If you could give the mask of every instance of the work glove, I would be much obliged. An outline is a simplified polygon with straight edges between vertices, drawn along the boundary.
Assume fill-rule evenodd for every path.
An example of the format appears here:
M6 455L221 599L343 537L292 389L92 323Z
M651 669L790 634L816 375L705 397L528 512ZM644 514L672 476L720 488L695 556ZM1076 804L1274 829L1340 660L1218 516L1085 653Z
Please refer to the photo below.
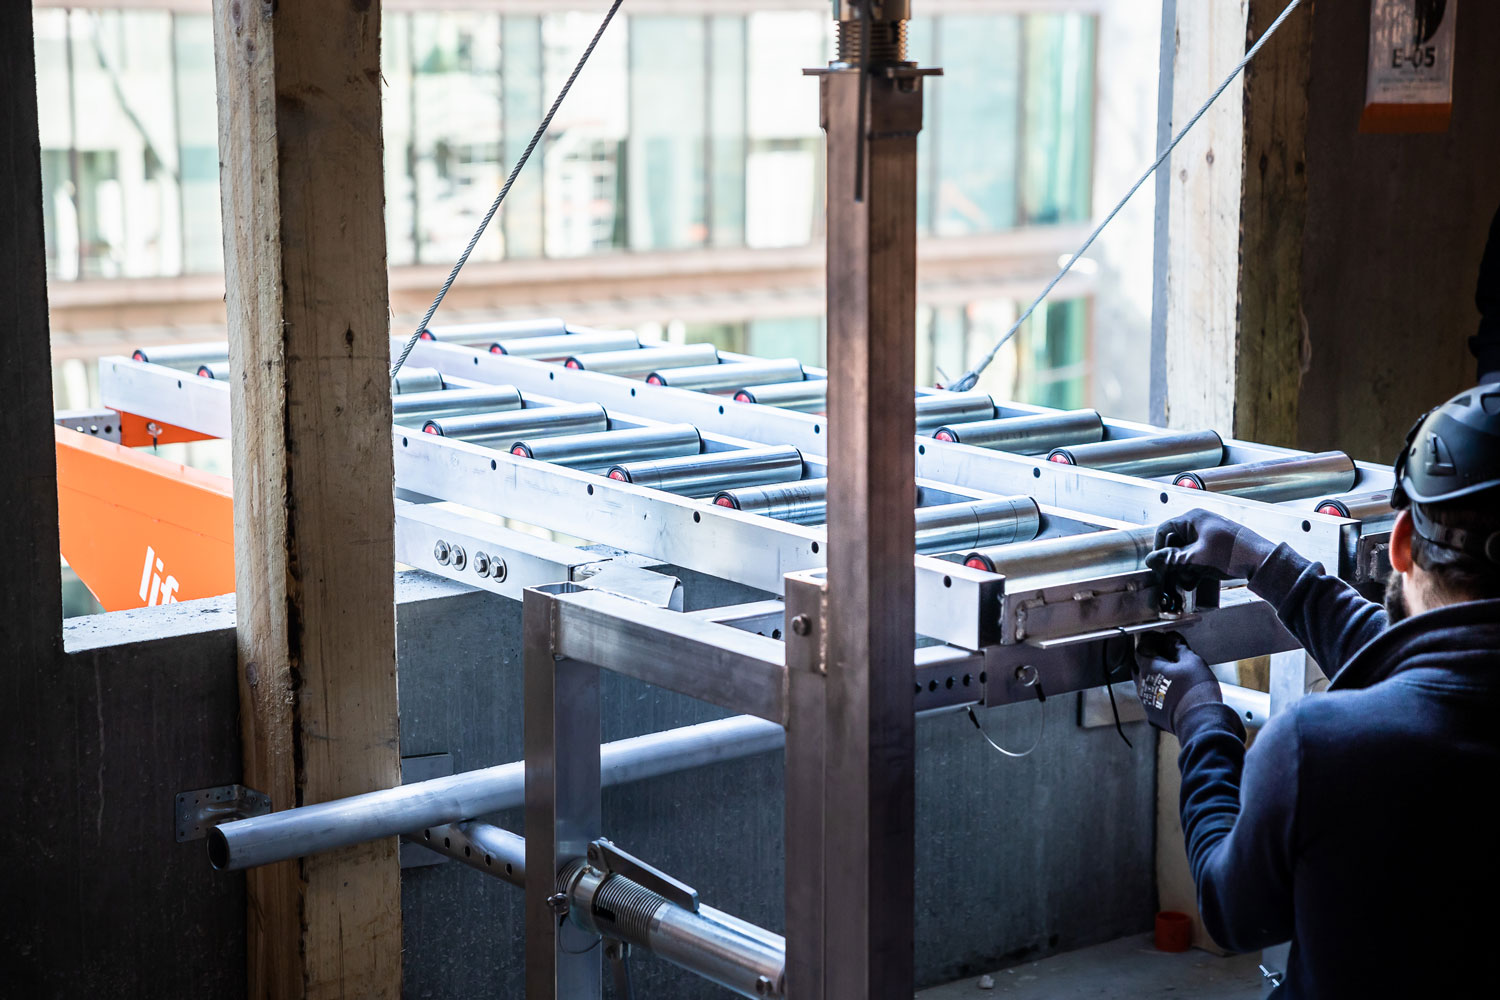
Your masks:
M1189 710L1200 705L1223 702L1221 687L1206 662L1190 649L1180 634L1145 633L1137 639L1133 672L1139 699L1151 724L1175 735L1182 719Z
M1164 581L1188 590L1195 589L1204 579L1250 579L1276 548L1275 544L1245 527L1218 514L1199 509L1164 522L1157 528L1154 550L1145 558L1146 565L1160 575Z

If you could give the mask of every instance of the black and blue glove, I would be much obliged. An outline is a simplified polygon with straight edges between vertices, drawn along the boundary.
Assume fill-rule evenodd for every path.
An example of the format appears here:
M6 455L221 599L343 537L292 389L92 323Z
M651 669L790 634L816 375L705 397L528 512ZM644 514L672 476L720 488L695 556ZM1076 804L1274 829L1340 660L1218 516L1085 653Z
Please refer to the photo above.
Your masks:
M1164 522L1157 528L1154 550L1145 558L1146 565L1160 575L1163 581L1190 591L1207 579L1249 579L1275 550L1275 544L1245 527L1218 514L1199 509Z
M1204 660L1190 649L1181 635L1174 633L1145 633L1137 639L1133 673L1139 698L1150 724L1175 735L1186 712L1205 704L1223 704L1222 691L1218 681Z

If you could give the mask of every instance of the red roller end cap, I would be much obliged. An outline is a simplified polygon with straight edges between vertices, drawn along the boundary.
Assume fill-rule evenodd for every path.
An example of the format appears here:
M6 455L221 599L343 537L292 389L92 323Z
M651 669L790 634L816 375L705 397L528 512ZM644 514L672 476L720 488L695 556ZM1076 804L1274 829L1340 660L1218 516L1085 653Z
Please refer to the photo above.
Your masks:
M1193 923L1191 918L1184 913L1172 911L1161 911L1156 915L1154 930L1154 942L1157 949L1166 952L1186 952L1191 948L1193 936Z
M1345 512L1336 505L1331 503L1319 506L1316 512L1322 514L1334 516L1346 516Z
M578 370L582 370L582 364L575 358L568 358L565 363L565 367L571 369Z
M423 329L419 335L419 339L429 341L434 341L435 339L434 335L429 330Z
M628 481L624 472L620 470L616 469L609 472L608 477L612 480L623 482L627 482Z
M736 510L734 501L728 497L720 497L715 500L716 505Z
M652 373L646 380L647 384L659 386L664 386L665 383L661 376Z
M505 350L498 344L492 344L489 349L491 354L506 354Z
M933 436L937 440L953 443L957 441L956 437L951 431L945 430L940 430Z
M1204 489L1199 482L1190 476L1182 476L1174 481L1174 485L1181 488L1198 489Z
M138 349L133 351L131 356L133 360L145 362L147 359L145 353Z
M966 560L965 565L970 568L986 571L992 571L992 567L982 558L978 557L974 557Z
M1071 457L1064 453L1056 453L1049 456L1048 460L1055 463L1073 465Z
M524 445L517 445L511 449L511 454L523 457L527 457L527 451Z
M436 426L429 424L423 426L423 432L429 434L438 435L441 433Z
M740 391L735 394L734 399L737 401L749 403L753 403L755 401L748 392Z
M205 366L201 366L196 373L197 377L209 378L213 378L212 372Z

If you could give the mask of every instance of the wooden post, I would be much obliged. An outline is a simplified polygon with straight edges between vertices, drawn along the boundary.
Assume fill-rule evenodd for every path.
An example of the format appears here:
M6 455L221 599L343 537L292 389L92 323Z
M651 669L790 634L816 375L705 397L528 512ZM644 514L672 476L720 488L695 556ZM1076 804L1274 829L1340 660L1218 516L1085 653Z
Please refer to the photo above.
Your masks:
M276 5L260 0L214 0L222 195L232 382L237 605L245 783L269 794L277 810L399 784L393 564L393 478L381 125L379 0L304 0ZM251 996L399 996L401 980L401 928L397 842L391 839L249 872L249 989Z
M1307 196L1305 153L1312 30L1311 9L1297 10L1175 152L1170 162L1166 342L1166 408L1171 427L1214 428L1246 439L1291 446L1296 440L1298 391L1302 366L1301 255ZM1180 127L1285 6L1282 0L1203 0L1177 4L1173 88L1173 129Z

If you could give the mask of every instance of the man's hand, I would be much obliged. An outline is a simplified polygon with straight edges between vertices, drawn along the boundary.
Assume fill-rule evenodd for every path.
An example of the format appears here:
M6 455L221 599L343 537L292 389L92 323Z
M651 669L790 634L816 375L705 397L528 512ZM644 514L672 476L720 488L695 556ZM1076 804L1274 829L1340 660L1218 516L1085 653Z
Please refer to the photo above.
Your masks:
M1188 590L1194 589L1204 579L1249 579L1275 549L1275 544L1250 530L1220 515L1200 509L1162 523L1157 529L1154 550L1145 558L1146 565L1161 575L1164 580Z
M1162 730L1176 734L1180 721L1188 710L1200 705L1223 702L1220 685L1205 661L1189 649L1181 635L1174 633L1145 633L1138 638L1133 673L1139 699L1151 724Z

